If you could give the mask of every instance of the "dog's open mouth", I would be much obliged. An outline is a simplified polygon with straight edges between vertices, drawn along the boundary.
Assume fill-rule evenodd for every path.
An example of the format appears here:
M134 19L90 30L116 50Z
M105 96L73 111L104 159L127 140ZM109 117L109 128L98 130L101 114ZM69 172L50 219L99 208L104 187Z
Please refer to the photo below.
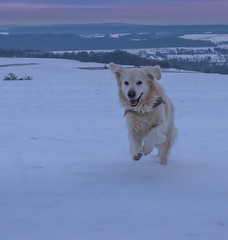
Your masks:
M139 97L140 98L135 99L131 99L129 100L132 107L133 107L137 106L141 97L143 93L141 93Z

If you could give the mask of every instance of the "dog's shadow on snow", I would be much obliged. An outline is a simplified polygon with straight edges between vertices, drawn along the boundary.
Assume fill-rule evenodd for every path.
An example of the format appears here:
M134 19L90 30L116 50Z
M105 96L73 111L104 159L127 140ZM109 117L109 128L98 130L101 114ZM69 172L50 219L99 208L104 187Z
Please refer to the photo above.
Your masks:
M175 165L176 164L172 162L172 156L170 159L170 163L169 161L167 165L160 165L160 161L159 158L154 155L144 156L138 161L133 161L129 156L125 155L127 157L123 158L118 158L117 163L113 162L108 165L108 167L106 164L106 170L107 176L106 181L112 183L119 183L132 184L141 182L146 183L146 182L150 183L155 181L158 179L164 179L164 175L167 175L167 172L172 171L173 165Z

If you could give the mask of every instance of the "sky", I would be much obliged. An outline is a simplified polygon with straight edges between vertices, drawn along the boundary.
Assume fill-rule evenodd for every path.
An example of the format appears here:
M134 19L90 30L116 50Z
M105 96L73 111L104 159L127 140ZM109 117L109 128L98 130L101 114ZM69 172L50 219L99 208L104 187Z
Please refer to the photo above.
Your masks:
M228 24L228 0L140 0L58 0L0 0L0 25L39 25L62 24L73 23L71 24L94 23L104 23L113 22L158 25L168 25L213 24Z

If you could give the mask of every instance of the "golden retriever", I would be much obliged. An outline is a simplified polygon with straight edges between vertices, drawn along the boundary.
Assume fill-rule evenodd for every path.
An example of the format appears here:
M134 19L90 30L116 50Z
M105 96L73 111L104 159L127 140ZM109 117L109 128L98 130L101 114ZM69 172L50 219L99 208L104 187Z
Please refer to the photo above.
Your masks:
M177 135L177 130L174 123L174 106L172 102L164 92L164 88L156 81L161 79L161 70L159 66L149 66L142 68L125 68L119 65L112 63L110 63L111 72L114 73L118 82L119 92L119 98L125 109L125 113L124 116L126 117L129 134L130 152L133 160L139 160L143 154L146 155L150 154L154 148L158 148L158 155L161 164L165 165L167 162L168 155Z

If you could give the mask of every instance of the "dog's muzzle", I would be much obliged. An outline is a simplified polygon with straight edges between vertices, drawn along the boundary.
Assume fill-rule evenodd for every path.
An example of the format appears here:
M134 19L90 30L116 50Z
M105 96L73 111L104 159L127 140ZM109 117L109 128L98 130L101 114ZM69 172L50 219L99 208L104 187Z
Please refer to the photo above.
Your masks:
M135 100L136 92L134 90L130 90L128 93L129 101L130 101L130 105L133 107L137 106L141 97L143 94L142 92L139 97L136 99Z

